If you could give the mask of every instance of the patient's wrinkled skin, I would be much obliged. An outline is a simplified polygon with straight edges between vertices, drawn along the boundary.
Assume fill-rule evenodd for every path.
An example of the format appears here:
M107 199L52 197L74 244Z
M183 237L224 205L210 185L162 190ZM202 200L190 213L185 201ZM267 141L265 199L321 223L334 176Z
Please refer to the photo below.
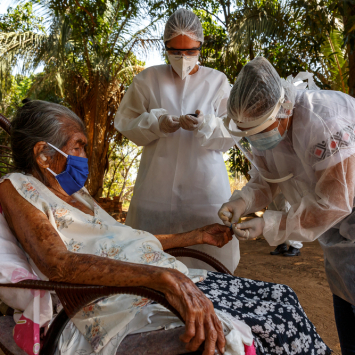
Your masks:
M171 305L177 309L186 322L186 330L181 340L187 343L187 350L196 351L201 344L205 341L204 355L213 355L216 347L224 354L225 340L222 327L215 313L211 302L195 285L192 281L179 271L152 266L125 262L88 254L78 254L68 251L63 242L44 214L19 195L9 180L5 180L0 186L0 203L4 211L5 217L11 229L17 237L22 246L43 274L53 281L95 285L122 286L145 286L163 292ZM229 227L214 224L189 232L170 235L157 235L164 249L206 243L221 247L233 238ZM59 153L52 157L46 155L46 142L38 142L35 146L33 152L40 169L47 179L47 187L60 198L69 204L87 214L93 215L93 211L70 196L63 190L55 178L45 169L48 167L58 174L65 169L66 158ZM84 134L74 130L67 143L61 150L68 154L82 157L86 157L85 150L87 140Z

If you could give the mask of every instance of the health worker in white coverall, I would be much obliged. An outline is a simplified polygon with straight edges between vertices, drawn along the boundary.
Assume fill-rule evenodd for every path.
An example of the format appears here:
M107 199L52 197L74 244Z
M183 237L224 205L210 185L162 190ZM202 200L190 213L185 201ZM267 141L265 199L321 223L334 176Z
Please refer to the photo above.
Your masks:
M276 246L288 240L307 242L318 240L324 251L325 267L328 280L333 296L335 315L340 342L343 355L355 354L355 212L354 205L355 181L355 99L341 92L316 89L311 73L301 73L294 79L283 80L272 66L265 58L259 57L248 63L240 72L232 89L228 104L228 118L225 123L236 142L251 162L253 167L250 172L251 178L243 189L233 194L230 200L222 206L219 215L228 224L233 223L233 230L239 239L250 239L262 234L270 245ZM279 188L291 206L288 212L267 210L261 218L257 218L238 224L239 217L262 209L272 201ZM304 90L304 85L294 86L294 82L308 77L309 90ZM230 213L232 218L225 217Z
M136 229L144 230L154 234L178 233L188 231L213 223L221 223L217 213L222 203L229 199L231 195L229 181L223 157L223 153L233 146L234 142L224 125L221 117L227 115L227 102L231 87L223 73L197 64L204 38L202 26L197 16L192 12L185 9L179 9L168 20L165 27L164 40L167 54L170 64L149 67L136 76L121 102L115 118L116 129L139 146L144 146L140 165L132 199L127 217L126 224ZM206 245L199 245L193 248L206 252L218 259L232 272L236 269L240 257L238 239L234 239L222 248ZM186 258L183 262L189 267L208 268L203 262ZM196 114L196 118L188 114Z

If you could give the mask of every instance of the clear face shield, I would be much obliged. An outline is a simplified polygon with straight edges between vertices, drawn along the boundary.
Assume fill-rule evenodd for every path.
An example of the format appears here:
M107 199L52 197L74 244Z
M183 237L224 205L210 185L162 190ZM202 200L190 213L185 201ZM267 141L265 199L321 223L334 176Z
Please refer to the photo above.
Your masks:
M280 183L288 180L293 177L293 173L287 170L287 166L282 167L273 165L273 167L268 166L267 161L275 159L272 155L271 150L279 144L283 139L280 134L277 127L269 132L262 132L276 122L278 122L276 116L281 106L288 109L292 109L292 104L287 103L283 103L283 92L281 98L272 113L266 117L262 117L255 121L249 122L238 122L238 127L236 122L229 117L224 118L224 127L228 130L236 145L250 162L258 171L261 177L266 181L270 183Z

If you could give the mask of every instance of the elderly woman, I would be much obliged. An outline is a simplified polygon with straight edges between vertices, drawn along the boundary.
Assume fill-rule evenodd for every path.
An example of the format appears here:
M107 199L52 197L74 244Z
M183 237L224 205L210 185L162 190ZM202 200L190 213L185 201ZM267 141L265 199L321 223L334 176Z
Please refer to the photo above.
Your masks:
M216 348L224 354L225 340L220 320L215 313L220 310L248 325L251 329L257 350L261 353L331 354L329 348L324 344L307 318L294 293L286 286L243 279L217 273L192 270L162 250L169 248L205 243L217 246L225 245L232 237L228 227L215 224L189 232L172 235L154 235L122 225L116 221L99 207L83 187L88 171L85 149L87 139L82 121L70 110L60 105L39 101L30 101L20 108L12 123L11 141L14 162L21 173L9 174L0 180L0 203L4 211L6 219L38 275L45 280L94 285L131 286L146 286L164 293L169 303L179 311L186 323L186 330L182 340L186 342L189 350L194 351L205 341L204 355L213 354ZM102 354L113 355L125 335L143 327L153 320L151 326L161 327L169 323L164 317L155 323L153 315L161 310L156 305L130 295L118 295L99 300L91 310L78 312L64 333L61 344L68 344L65 354L89 354L93 350Z

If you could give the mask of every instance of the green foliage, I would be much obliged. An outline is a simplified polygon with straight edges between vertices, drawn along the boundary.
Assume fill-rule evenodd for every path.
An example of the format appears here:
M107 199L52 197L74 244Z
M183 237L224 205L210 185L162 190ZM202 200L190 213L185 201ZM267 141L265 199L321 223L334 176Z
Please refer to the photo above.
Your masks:
M322 77L322 81L332 90L342 91L343 92L348 93L348 88L347 81L349 74L349 64L346 58L346 50L342 47L343 43L343 37L341 31L337 30L333 30L328 37L328 41L322 46L322 52L324 56L324 65L326 65L323 76Z
M33 78L20 75L15 76L11 75L9 79L6 83L0 82L1 86L0 87L3 94L0 103L0 111L3 115L11 120L13 117L18 107L22 106L22 100L27 97L28 92L32 83ZM10 151L8 147L10 146L9 136L0 128L0 176L8 172L8 168L11 163Z
M228 163L230 172L232 177L234 177L238 174L241 174L244 175L249 181L250 177L248 173L251 168L251 164L250 163L245 157L241 150L236 147L238 146L235 146L229 150L228 155L229 153L229 158L227 162Z
M39 16L35 15L31 2L27 2L23 4L20 4L14 8L8 8L6 14L0 15L0 82L1 86L0 95L0 102L5 93L13 87L13 79L10 73L19 61L20 57L22 59L34 55L33 51L27 49L35 42L39 42L41 38L45 35L45 29L43 25L43 18ZM11 52L9 55L5 55L9 52Z
M216 69L223 72L227 77L231 83L233 83L237 74L247 61L243 58L238 58L236 50L232 47L229 35L226 28L221 20L216 20L216 14L214 15L204 10L195 11L201 20L203 28L204 28L205 40L200 57L200 61L202 65Z
M22 106L22 100L26 98L28 94L30 88L33 82L33 76L29 77L17 74L19 75L12 76L11 74L9 79L6 83L3 83L1 90L3 94L0 103L0 110L2 114L11 119L15 113L18 107Z
M120 202L124 203L131 200L132 195L141 155L142 151L142 147L138 147L128 139L124 138L122 142L113 142L110 144L109 155L109 159L110 165L104 179L104 189L103 193L104 197L118 196Z
M45 33L45 28L43 25L43 18L39 17L34 14L33 7L31 2L27 2L19 5L14 8L9 7L6 14L0 14L0 32L27 32L29 31L34 32Z
M0 89L3 94L0 103L0 111L6 118L12 119L18 107L22 106L22 100L27 97L28 92L32 84L33 78L20 75L15 76L11 75L9 79L6 83L0 81ZM0 128L0 176L10 171L8 169L11 165L11 156L9 136Z

